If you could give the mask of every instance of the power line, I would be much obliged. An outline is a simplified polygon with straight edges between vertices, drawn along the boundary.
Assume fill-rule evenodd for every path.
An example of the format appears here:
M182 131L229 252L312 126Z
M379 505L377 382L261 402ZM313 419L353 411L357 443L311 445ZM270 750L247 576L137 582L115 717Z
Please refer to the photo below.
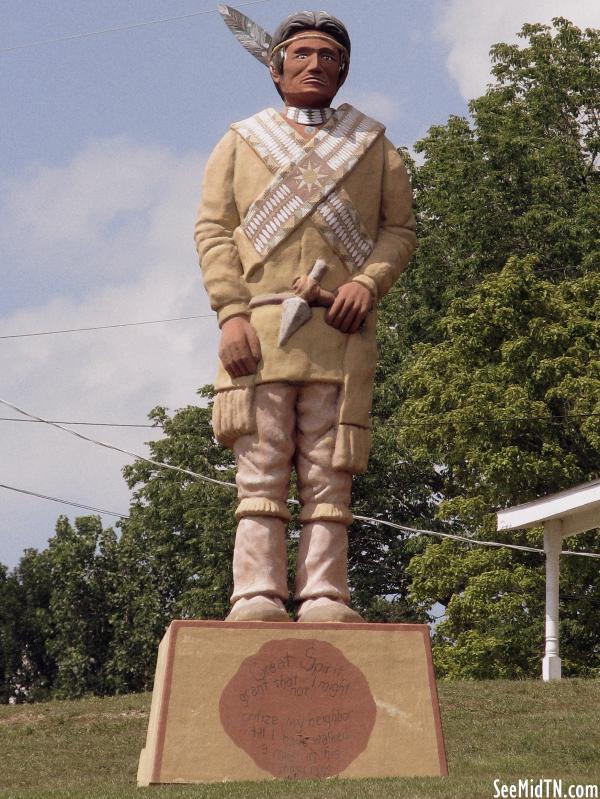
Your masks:
M151 424L118 423L54 420L43 421L36 419L22 419L11 417L0 417L0 422L65 424L75 426L82 426L116 428L160 429L160 425ZM554 417L516 417L509 419L496 419L486 418L474 420L468 424L506 424L514 422L539 421L546 421L555 424L574 419L600 417L600 412L592 412L588 413L570 414L568 416ZM429 422L436 423L448 414L435 415L418 417L411 421L401 421L397 422L397 427L418 426Z
M50 420L55 424L64 424L76 426L106 427L113 428L133 428L154 429L158 430L162 429L161 426L152 424L136 424L114 423L85 422L81 421L70 421ZM10 417L0 417L0 422L30 423L34 423L38 424L43 423L38 420L32 419L22 419Z
M467 420L457 420L457 424L469 426L473 426L479 424L511 424L515 422L544 421L554 424L560 424L571 419L576 419L600 417L600 412L585 412L583 413L573 413L561 416L536 416L497 418L483 418ZM433 414L429 416L420 416L416 417L412 420L399 420L396 424L400 427L405 427L418 426L425 422L429 422L436 423L463 409L457 409L437 414Z
M22 489L4 484L0 484L0 488L6 489L15 492L71 506L99 513L113 516L125 519L129 518L127 515L104 509L102 509L68 500L42 494L28 490Z
M547 417L540 416L522 417L516 417L501 419L484 418L471 420L468 424L509 424L514 422L545 421L555 424L559 424L570 419L579 419L600 417L600 412L589 412L585 413L574 413L563 416ZM76 426L107 427L118 428L137 428L156 429L158 425L148 424L109 423L78 421L66 421L31 419L20 419L9 417L0 417L0 421L57 424L66 424ZM213 317L213 315L184 317L174 319L170 319L112 325L95 328L84 328L60 331L52 331L44 333L19 334L24 336L49 335L53 333L62 333L131 326L189 319ZM436 415L416 417L412 420L401 420L397 422L397 427L404 427L419 426L428 422L435 423L456 411L450 411ZM13 336L0 336L0 338L16 338L20 335Z
M433 535L442 538L468 543L476 543L479 545L491 547L508 547L515 550L539 553L545 551L535 548L513 544L507 544L499 542L491 542L472 539L468 537L437 531L425 530L417 528L413 528L386 521L363 516L355 515L354 518L362 521L384 525L402 531L420 535Z
M436 531L414 528L379 519L374 519L370 517L355 515L354 518L363 521L376 524L380 524L398 530L418 535L429 535L452 540L473 545L497 548L504 548L541 554L546 554L543 549L536 548L502 542L486 541L453 534ZM594 553L579 551L574 551L562 550L560 554L572 556L579 556L600 559L600 553Z
M103 442L94 439L63 427L58 424L34 415L5 400L0 399L0 403L5 405L25 416L50 425L90 443L122 453L159 467L178 472L209 483L229 488L236 489L236 484L225 481L217 480L183 468L153 460L134 452ZM375 518L359 515L353 518L364 522L383 525L397 530L415 535L425 535L439 537L473 545L500 548L504 548L541 554L545 554L543 549L499 542L487 541L436 531L414 528ZM600 553L595 553L563 550L560 554L586 557L600 559ZM288 500L289 504L299 504L297 500Z
M152 320L144 320L136 322L120 323L87 327L34 332L0 335L0 340L16 339L21 338L104 330L184 321L197 319L216 318L216 314L203 314ZM498 425L537 421L557 425L572 420L600 417L600 412L584 412L553 416L518 416L503 418L476 418L469 420L457 420L458 424L470 426L480 425ZM411 420L398 420L397 427L417 427L430 422L434 423L451 416L461 409L456 409L436 414L416 417ZM142 427L146 425L114 425L78 422L62 422L66 424L79 424L93 426L135 427Z
M217 9L212 9L188 13L183 15L144 21L127 25L96 30L88 32L66 35L54 38L31 42L0 49L0 54L52 44L97 36L105 34L125 31L160 24L188 19L195 17L217 13ZM270 0L251 0L248 2L236 3L237 7L247 6L270 2Z
M80 332L129 327L166 323L197 319L210 318L216 318L216 314L204 314L202 315L196 315L152 320L148 320L126 323L120 323L87 327L36 332L23 333L6 335L0 335L0 340L41 336Z
M156 461L139 454L92 438L62 426L60 423L50 421L34 415L5 400L0 399L0 403L29 418L52 426L80 439L114 451L119 452L143 461L160 468L164 468L193 477L212 484L228 487L236 487L234 484L201 475L189 470L169 464Z

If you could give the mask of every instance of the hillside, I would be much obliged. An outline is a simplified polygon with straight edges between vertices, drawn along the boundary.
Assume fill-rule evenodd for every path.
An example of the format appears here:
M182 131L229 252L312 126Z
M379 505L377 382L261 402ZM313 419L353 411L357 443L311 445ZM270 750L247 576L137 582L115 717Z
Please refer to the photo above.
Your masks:
M600 681L566 680L558 684L507 681L439 683L439 691L450 773L447 779L376 780L279 783L272 782L162 788L160 794L169 797L205 797L209 799L275 799L291 797L321 799L395 799L399 797L465 799L488 799L494 795L494 779L509 782L522 778L562 778L564 790L572 783L600 785ZM89 799L131 799L145 795L135 787L137 759L145 738L150 700L149 694L19 706L0 706L0 793L2 797Z

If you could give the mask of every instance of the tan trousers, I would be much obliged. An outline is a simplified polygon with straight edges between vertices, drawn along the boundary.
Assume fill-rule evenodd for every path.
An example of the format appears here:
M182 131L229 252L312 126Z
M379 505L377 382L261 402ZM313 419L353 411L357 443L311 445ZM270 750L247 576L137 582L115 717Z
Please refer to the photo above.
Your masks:
M285 526L290 517L287 502L291 470L295 465L301 506L300 520L302 524L296 573L295 598L301 600L326 596L347 602L349 597L347 582L347 524L353 519L349 509L352 477L350 473L332 469L331 465L335 441L340 386L334 384L320 383L304 384L266 383L255 388L256 432L239 438L234 445L237 467L237 483L240 502L236 514L239 520L233 561L234 589L231 601L258 595L267 595L287 599L287 562L285 544Z

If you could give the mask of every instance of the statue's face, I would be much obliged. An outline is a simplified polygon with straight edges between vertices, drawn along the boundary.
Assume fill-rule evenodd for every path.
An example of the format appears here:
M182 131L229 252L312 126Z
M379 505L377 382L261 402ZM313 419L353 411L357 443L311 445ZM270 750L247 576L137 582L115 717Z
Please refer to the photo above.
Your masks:
M337 48L321 38L302 38L287 46L282 75L271 65L271 75L283 94L287 106L317 108L329 107L338 89L340 72L340 53Z

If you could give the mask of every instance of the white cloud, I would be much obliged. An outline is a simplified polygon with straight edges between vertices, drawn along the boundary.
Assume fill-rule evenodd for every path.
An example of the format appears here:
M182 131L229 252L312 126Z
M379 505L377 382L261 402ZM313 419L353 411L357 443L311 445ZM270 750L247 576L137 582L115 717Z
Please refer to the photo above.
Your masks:
M9 186L8 203L11 214L4 224L5 229L9 223L17 236L25 233L33 239L32 244L48 244L80 240L96 240L106 224L121 214L151 208L158 190L170 180L166 167L178 168L175 158L167 151L156 148L137 146L126 138L116 138L93 142L73 158L67 167L40 167L31 172L27 178L15 181Z
M0 334L46 330L211 313L202 285L192 239L193 224L204 160L196 153L180 157L161 149L139 146L122 138L91 144L63 168L41 168L12 183L6 196L0 239L18 258L18 279L25 288L34 274L48 282L49 300L30 302L24 290L21 305L0 318ZM196 388L212 380L216 363L217 327L214 318L93 332L0 341L1 397L47 418L135 423L146 422L146 413L158 403L172 409L197 402ZM80 441L43 425L1 422L0 482L117 511L128 509L128 493L119 468L130 459ZM14 566L24 546L44 546L63 507L2 491L0 495L0 562ZM144 441L157 436L153 431L103 428L75 428L128 449L145 452ZM51 290L57 275L68 280L58 293ZM0 416L13 415L2 406Z
M60 294L79 294L82 288L99 287L112 280L126 283L142 275L171 255L188 258L193 246L191 235L194 210L198 200L202 163L198 155L179 157L163 149L139 146L124 138L114 138L90 144L65 167L41 167L3 186L0 231L0 249L18 271L20 285L45 283L46 296L52 296L52 285L60 287Z
M401 106L397 99L382 93L349 89L347 90L342 90L339 103L347 102L353 105L366 114L387 125L391 125L400 118L402 110Z
M442 0L438 7L439 22L436 33L449 47L447 66L450 73L455 79L464 98L471 99L482 94L491 79L489 52L490 47L497 42L518 42L517 33L524 23L540 22L548 25L553 17L563 16L582 28L600 26L600 6L597 0L502 0Z

